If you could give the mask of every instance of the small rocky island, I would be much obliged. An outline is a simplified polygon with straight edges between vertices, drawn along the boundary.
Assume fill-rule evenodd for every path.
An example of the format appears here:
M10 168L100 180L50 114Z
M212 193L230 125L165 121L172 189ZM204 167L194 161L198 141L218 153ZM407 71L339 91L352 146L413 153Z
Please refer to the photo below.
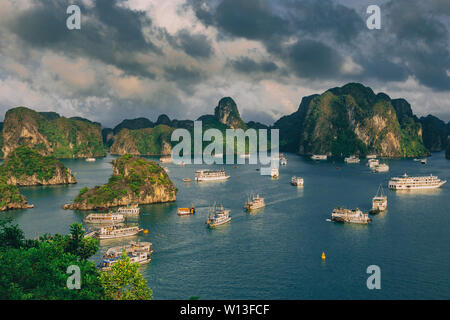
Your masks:
M12 209L21 209L32 208L33 205L28 204L26 199L20 192L17 186L8 184L6 177L0 176L0 211L4 211Z
M77 182L70 169L65 167L64 164L52 156L43 156L36 151L27 146L22 146L13 150L6 158L4 164L0 168L0 175L5 179L7 184L15 186L29 186L50 185L73 184Z
M113 174L109 179L108 183L88 189L87 187L81 189L79 195L74 199L73 203L64 205L64 209L79 210L96 210L106 208L128 205L133 203L144 204L171 202L176 200L176 194L177 190L164 169L155 162L127 154L113 161Z

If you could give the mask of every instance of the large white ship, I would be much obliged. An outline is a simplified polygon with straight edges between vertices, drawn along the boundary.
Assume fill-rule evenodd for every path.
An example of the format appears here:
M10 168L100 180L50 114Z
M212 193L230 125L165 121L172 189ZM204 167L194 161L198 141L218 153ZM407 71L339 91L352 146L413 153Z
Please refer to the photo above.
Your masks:
M360 224L368 224L371 220L368 216L368 214L363 212L357 208L357 209L353 210L342 208L335 208L332 213L332 217L331 220L337 222L353 223Z
M97 236L100 240L107 239L112 239L116 238L127 237L136 235L143 230L137 226L131 226L133 227L124 226L112 225L110 226L101 228L97 230Z
M390 180L388 184L388 188L395 190L407 190L428 189L432 189L439 188L447 182L446 180L442 180L437 177L432 175L428 176L422 176L410 177L406 173L401 177L395 177Z
M231 177L227 176L225 170L223 169L221 170L215 170L217 171L209 170L199 170L195 172L195 180L198 181L208 181L225 180Z

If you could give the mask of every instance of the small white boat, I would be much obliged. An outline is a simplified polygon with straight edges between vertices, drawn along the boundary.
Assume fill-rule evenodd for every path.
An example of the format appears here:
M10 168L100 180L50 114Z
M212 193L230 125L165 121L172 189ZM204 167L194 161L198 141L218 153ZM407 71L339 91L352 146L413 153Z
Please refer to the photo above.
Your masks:
M144 230L136 226L132 226L130 227L126 226L110 225L112 226L103 227L97 230L97 236L100 240L111 239L119 238L124 237L135 236L135 235Z
M280 158L280 164L284 166L287 165L287 159L285 157L281 157L283 158Z
M367 165L370 166L368 167L372 169L376 166L379 165L379 160L377 159L369 159L367 163Z
M327 155L312 155L311 158L313 160L327 160Z
M374 198L373 196L372 203L372 208L370 212L368 212L372 214L381 212L386 210L387 208L388 201L387 200L387 196L384 195L382 185L380 185L378 189L377 193Z
M170 156L166 156L164 157L160 157L160 163L172 163L173 161L172 157Z
M374 159L378 156L375 154L368 154L370 155L366 155L366 159Z
M91 158L86 158L85 161L88 162L95 162L96 160L96 158L95 158L89 157Z
M133 204L123 207L119 207L118 211L116 211L120 214L127 215L139 215L140 213L140 209L138 205L139 204Z
M107 213L97 214L93 213L95 214L90 214L84 219L82 220L86 223L97 224L108 224L121 223L125 221L125 219L124 215L120 214Z
M210 213L206 222L206 224L210 227L214 227L227 223L231 221L230 210L228 209L224 209L222 205L218 208L215 204L214 207L210 209Z
M163 167L164 171L167 173L169 173L169 168L165 167Z
M278 168L271 168L271 170L270 174L272 178L277 179L279 178L279 172Z
M304 183L304 179L299 177L293 176L291 179L291 185L296 186L303 186Z
M248 199L243 208L249 211L256 210L265 207L265 203L264 198L260 197L259 194L257 195L252 197L251 200L249 197Z
M195 214L195 209L193 206L189 208L178 208L177 213L180 216L185 216Z
M375 172L381 173L382 172L388 172L389 170L389 166L387 164L383 163L376 165L371 169Z
M359 163L360 161L359 157L352 155L354 156L347 157L343 160L347 163L351 164L355 163Z
M427 164L427 159L425 158L423 159L421 159L421 163L423 164Z

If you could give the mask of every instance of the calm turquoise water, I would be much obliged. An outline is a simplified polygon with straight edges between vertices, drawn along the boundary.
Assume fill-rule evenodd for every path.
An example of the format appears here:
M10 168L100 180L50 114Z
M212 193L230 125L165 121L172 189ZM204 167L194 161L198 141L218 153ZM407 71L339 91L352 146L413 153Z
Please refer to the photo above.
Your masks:
M153 290L155 299L184 299L194 296L207 299L450 299L450 182L437 191L401 193L386 190L387 181L391 175L411 174L433 174L450 181L450 161L445 160L443 153L436 153L425 166L410 160L389 160L390 173L372 174L364 163L347 165L342 162L316 162L288 153L288 166L280 168L280 180L272 180L256 171L257 165L224 166L231 177L227 182L194 183L186 184L181 179L188 177L193 178L194 171L206 166L179 166L168 164L170 176L179 190L176 203L144 206L138 223L149 230L149 234L135 237L143 241L152 241L155 251L152 262L141 269ZM89 213L62 210L61 206L74 198L82 187L105 183L112 172L110 163L113 157L109 156L94 163L88 163L83 160L68 160L64 163L77 173L78 184L71 186L31 187L21 189L35 208L27 210L2 213L3 216L11 216L24 230L28 237L49 233L68 233L70 223L79 222ZM373 224L366 226L336 224L326 221L335 206L359 207L368 210L380 183L385 187L389 201L387 212L373 217ZM231 209L232 222L214 230L206 228L207 206L215 201L223 202L224 206ZM268 206L256 214L245 213L242 208L249 192L261 193ZM374 264L381 267L381 290L368 290L366 268ZM177 208L192 205L198 208L197 215L189 217L179 217L176 213ZM306 186L297 189L289 184L292 174L304 177ZM101 252L92 258L97 262L109 245L118 245L122 240L102 244ZM320 259L323 250L327 254L326 262Z

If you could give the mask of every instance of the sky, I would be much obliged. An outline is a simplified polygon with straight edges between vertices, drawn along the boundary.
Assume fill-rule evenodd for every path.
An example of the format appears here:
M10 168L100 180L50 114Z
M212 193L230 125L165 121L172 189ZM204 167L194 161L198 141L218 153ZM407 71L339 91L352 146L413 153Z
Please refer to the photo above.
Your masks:
M55 111L66 117L79 116L100 122L105 127L113 127L124 119L146 117L153 121L162 113L176 119L195 119L204 114L211 114L221 98L227 96L234 98L244 121L258 121L269 125L282 116L296 111L302 97L352 82L360 82L377 92L385 92L392 98L406 98L418 116L432 114L450 122L450 1L446 0L272 0L70 0L0 0L0 122L8 108L26 106L38 111ZM66 26L67 8L72 3L81 8L81 30L69 30ZM378 5L381 10L381 29L368 30L366 22L370 15L365 11L369 5Z

